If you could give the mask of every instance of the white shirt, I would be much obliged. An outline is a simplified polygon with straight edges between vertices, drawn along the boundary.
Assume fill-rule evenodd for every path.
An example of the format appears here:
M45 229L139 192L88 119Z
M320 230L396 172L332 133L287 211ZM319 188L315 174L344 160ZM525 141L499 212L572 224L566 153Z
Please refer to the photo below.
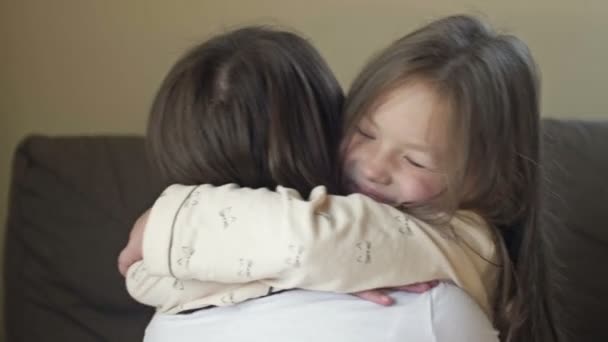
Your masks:
M156 314L147 328L144 342L234 342L257 341L271 342L286 341L293 342L306 341L325 342L394 341L405 342L409 341L498 342L498 335L487 317L476 303L465 292L453 285L441 284L432 290L422 294L399 292L391 294L396 301L392 306L385 307L345 294L299 290L294 290L225 307L206 309L183 315Z

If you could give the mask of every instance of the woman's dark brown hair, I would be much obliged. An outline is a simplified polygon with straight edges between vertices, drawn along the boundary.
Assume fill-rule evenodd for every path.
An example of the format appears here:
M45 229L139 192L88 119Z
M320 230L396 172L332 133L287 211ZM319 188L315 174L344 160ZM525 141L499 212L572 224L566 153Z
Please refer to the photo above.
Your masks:
M451 213L458 209L475 211L495 229L496 240L503 258L501 277L496 290L495 323L501 332L501 339L509 341L545 341L553 339L553 332L547 322L550 316L542 290L545 280L541 269L543 252L536 241L539 203L539 80L536 66L526 45L515 36L498 34L478 19L470 16L460 15L437 20L399 39L372 59L355 80L347 97L345 113L345 136L350 136L361 119L372 112L395 90L409 82L423 81L431 86L448 109L445 116L449 149L445 163L447 190L429 203L412 209L411 214L432 217L435 212ZM504 247L503 236L516 226L523 231L522 247L518 258L516 282L512 285L513 275L510 259Z
M337 192L337 153L341 130L343 94L340 86L326 63L310 43L294 33L263 27L245 27L216 36L189 51L171 69L159 89L151 109L147 139L152 158L170 183L219 185L230 183L255 188L281 185L296 189L305 197L315 185L326 185L330 192Z

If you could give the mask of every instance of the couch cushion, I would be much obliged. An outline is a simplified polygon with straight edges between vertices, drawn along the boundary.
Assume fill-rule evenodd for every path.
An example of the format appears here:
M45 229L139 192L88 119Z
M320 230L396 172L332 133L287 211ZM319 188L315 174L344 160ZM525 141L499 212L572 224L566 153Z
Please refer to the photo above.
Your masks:
M547 267L549 286L548 293L557 331L564 341L608 341L608 330L604 321L608 314L608 267L604 264L608 259L608 121L599 122L544 120L544 156L542 164L546 184L543 191L546 207L542 215L542 234L548 254Z
M55 138L36 136L25 139L15 153L6 244L5 275L6 296L5 311L7 336L9 341L141 341L143 330L152 312L129 298L116 265L117 255L126 242L131 226L140 213L151 205L163 186L158 176L149 166L144 152L143 139L139 137L67 137Z

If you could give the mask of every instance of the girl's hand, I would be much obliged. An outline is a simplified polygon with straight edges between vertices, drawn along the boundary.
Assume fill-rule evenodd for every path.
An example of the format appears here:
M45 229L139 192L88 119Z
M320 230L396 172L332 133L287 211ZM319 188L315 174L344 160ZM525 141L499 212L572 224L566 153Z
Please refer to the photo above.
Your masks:
M437 281L430 281L432 282L419 283L403 286L391 288L383 289L362 291L354 294L356 296L365 300L373 302L380 305L389 306L394 303L394 299L390 297L387 293L389 291L403 291L417 293L423 293L437 286L439 282Z
M127 245L120 253L118 259L118 268L121 274L125 276L128 269L133 263L143 259L143 237L150 210L148 209L137 219L131 231Z

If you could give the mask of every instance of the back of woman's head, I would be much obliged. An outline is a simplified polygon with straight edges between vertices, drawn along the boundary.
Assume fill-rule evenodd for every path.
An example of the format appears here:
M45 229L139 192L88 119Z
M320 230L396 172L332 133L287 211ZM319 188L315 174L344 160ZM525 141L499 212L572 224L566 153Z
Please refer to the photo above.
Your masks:
M297 189L305 195L316 185L327 185L332 191L336 190L336 166L343 97L339 84L323 59L309 42L294 33L261 27L248 27L235 30L215 37L190 50L172 68L161 85L152 106L148 127L148 145L153 159L169 182L187 184L207 183L217 185L232 183L254 188L281 185Z
M536 231L539 183L539 85L537 69L527 46L515 36L498 34L478 19L470 16L460 15L437 20L401 38L372 59L354 82L347 98L345 117L345 134L349 135L362 117L373 111L391 92L409 82L424 81L433 88L445 109L447 152L443 161L447 185L444 192L419 209L422 214L437 211L451 212L456 209L474 210L496 228L522 227L530 237ZM533 303L507 304L510 292L508 260L506 256L497 320L504 335L517 336L516 330L531 315L526 305L537 305ZM521 272L531 272L538 260L527 258L519 264Z

